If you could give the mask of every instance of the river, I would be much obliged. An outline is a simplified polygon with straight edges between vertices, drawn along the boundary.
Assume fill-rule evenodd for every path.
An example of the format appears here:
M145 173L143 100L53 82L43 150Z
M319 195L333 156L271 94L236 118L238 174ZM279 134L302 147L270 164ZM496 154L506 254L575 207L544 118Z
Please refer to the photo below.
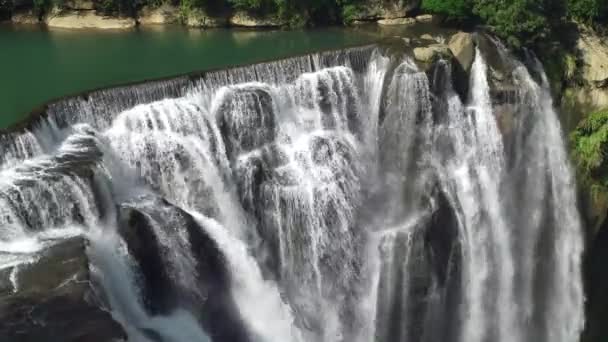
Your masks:
M81 31L51 30L36 26L25 26L0 25L0 127L6 127L19 121L34 109L53 99L93 89L183 74L191 72L252 63L327 49L335 49L372 42L376 37L360 30L340 28L328 28L312 30L256 30L218 29L209 30L189 29L178 26L149 27L128 31L111 31L87 30Z

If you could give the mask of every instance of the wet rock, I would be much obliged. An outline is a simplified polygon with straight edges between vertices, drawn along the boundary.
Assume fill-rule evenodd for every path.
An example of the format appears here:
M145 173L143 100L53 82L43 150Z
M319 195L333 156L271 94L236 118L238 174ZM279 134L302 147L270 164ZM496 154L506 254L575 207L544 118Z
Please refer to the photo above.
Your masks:
M214 341L232 341L237 342L250 341L231 294L230 277L223 254L215 242L191 215L161 198L150 196L145 196L119 206L119 233L124 239L141 275L141 289L144 303L149 313L153 315L167 314L178 308L185 309L198 318L204 328Z
M472 34L464 32L459 32L452 36L448 44L449 47L452 53L463 69L468 72L470 69L474 60L475 54L475 48Z
M413 18L396 18L394 19L384 19L378 20L378 24L383 25L389 26L390 25L408 25L406 26L415 25L417 21Z
M32 263L0 271L0 341L38 342L49 341L75 342L79 341L96 342L106 342L127 340L123 329L104 308L103 304L96 292L90 277L89 262L85 252L87 242L79 236L58 243L41 252Z

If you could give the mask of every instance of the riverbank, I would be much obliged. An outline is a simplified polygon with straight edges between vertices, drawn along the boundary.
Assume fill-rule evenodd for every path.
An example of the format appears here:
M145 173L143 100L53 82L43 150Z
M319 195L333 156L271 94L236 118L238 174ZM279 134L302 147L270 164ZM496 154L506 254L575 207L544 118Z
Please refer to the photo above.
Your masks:
M81 29L85 28L106 29L129 29L137 26L179 24L192 28L215 28L219 27L256 28L272 28L309 26L313 24L327 24L346 23L357 24L375 22L385 25L416 23L416 18L420 13L420 0L373 0L337 8L327 8L325 13L320 14L329 17L325 20L313 19L312 8L287 15L277 8L261 10L250 10L228 3L215 6L205 5L194 5L189 2L177 2L165 1L152 4L134 5L127 7L108 7L107 2L92 0L65 0L41 5L26 1L13 1L12 5L5 5L4 14L0 13L0 20L10 21L16 24L39 24L54 28ZM418 18L419 21L430 21L430 17L426 15Z

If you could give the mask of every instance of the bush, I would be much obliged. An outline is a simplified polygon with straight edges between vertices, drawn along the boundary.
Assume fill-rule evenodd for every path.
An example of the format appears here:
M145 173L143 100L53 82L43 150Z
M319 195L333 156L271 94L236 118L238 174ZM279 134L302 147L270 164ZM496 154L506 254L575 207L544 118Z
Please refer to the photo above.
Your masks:
M423 0L422 3L421 8L426 11L433 13L444 15L449 19L461 21L469 19L473 17L473 5L471 0Z
M578 126L576 130L571 134L570 139L572 145L573 157L584 185L597 190L603 190L608 189L608 108L588 115Z
M568 15L572 18L588 23L596 23L608 19L608 0L568 0Z

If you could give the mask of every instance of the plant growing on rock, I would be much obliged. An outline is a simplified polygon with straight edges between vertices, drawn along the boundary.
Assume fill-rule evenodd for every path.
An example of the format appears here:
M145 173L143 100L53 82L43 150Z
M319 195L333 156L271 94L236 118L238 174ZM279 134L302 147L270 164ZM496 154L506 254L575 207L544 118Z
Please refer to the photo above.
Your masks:
M608 191L608 108L588 115L578 126L576 130L571 134L570 139L572 146L573 157L579 172L579 179L583 185L590 188L593 193Z

